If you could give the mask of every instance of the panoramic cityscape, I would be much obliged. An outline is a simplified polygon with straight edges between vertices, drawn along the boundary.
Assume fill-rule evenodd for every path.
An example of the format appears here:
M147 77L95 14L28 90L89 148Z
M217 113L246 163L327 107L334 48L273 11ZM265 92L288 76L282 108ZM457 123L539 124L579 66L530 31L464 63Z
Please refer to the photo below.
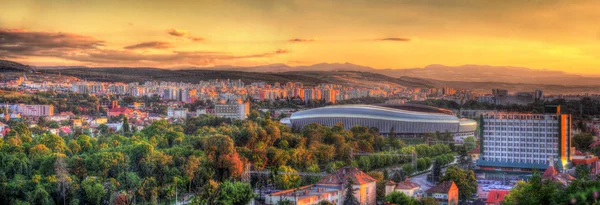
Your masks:
M195 1L5 0L0 19L0 204L31 205L77 204L110 205L150 204L167 205L496 205L600 204L600 49L600 1L460 1L362 1L312 0L268 1Z

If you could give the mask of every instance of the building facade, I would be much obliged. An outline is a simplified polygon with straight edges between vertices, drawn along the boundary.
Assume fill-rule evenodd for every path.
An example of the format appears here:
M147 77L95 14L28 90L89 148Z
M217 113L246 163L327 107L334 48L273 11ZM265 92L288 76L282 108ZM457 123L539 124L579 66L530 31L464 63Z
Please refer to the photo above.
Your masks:
M503 113L486 114L481 116L480 129L481 134L480 143L480 158L477 163L481 170L511 171L518 172L530 172L534 169L545 170L549 165L551 158L558 159L560 170L568 167L571 161L571 116L569 115L560 113L560 106L555 109L543 114Z
M167 116L170 118L185 119L187 116L188 109L186 108L177 108L169 107L167 111Z
M240 99L238 99L238 100L232 103L228 103L224 101L222 101L219 103L215 105L214 114L216 116L220 117L238 119L242 120L247 118L250 112L250 103L248 102L244 102Z
M459 190L455 183L452 181L444 181L429 189L425 191L427 197L431 197L436 199L439 203L441 205L458 205L458 196Z

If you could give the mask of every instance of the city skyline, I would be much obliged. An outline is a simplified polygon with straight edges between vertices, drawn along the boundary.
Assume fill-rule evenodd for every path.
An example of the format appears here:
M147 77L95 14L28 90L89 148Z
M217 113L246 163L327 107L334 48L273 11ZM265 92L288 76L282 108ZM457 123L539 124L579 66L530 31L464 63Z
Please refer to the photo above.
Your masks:
M341 3L337 1L266 1L256 2L238 1L173 3L157 1L152 2L56 1L9 1L3 4L5 11L0 17L0 58L38 66L75 65L94 67L114 66L131 67L145 66L166 68L188 66L200 67L222 65L251 66L281 63L291 65L310 65L324 62L331 63L349 62L379 69L390 68L396 69L422 67L432 64L456 65L475 64L502 66L520 66L535 69L544 69L591 75L600 75L597 49L600 42L600 29L593 26L600 15L595 11L600 9L600 3L589 1L574 2L570 1L506 1L502 2L470 1L447 3L436 1L398 1L382 2L350 1Z

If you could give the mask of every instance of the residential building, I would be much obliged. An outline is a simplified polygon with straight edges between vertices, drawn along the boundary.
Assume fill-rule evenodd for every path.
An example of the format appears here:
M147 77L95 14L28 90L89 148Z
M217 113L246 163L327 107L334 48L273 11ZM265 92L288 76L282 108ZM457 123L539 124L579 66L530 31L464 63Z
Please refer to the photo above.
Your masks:
M228 103L223 100L219 103L215 105L214 114L219 117L238 119L242 120L247 118L250 112L250 103L248 102L243 102L243 100L239 99L237 101Z
M535 169L542 170L546 169L549 165L549 159L553 158L559 159L558 168L562 170L566 169L570 164L572 158L571 145L571 116L567 114L560 114L560 106L552 106L546 108L546 113L542 114L515 113L503 112L482 115L480 118L480 158L477 163L481 170L494 172L498 171L513 172L530 172Z
M322 178L315 184L301 187L296 190L293 189L273 192L265 195L265 204L278 204L279 201L286 200L299 205L313 205L325 200L333 203L339 205L343 204L346 192L346 185L350 179L353 183L352 188L355 196L359 201L361 205L372 205L376 204L376 180L357 168L348 167L344 167L339 169L334 173Z
M310 205L317 204L322 201L328 201L334 204L340 204L343 199L343 190L336 187L323 186L317 185L307 185L309 186L300 187L296 189L285 190L272 193L265 196L265 204L277 204L281 201L287 201L296 202L293 204L302 205Z
M359 201L361 205L367 205L376 204L376 180L365 173L361 171L357 168L349 167L346 167L339 169L334 173L328 176L321 178L317 183L319 186L335 188L342 190L342 193L345 189L345 186L350 179L353 182L352 187L354 190L354 195Z
M16 104L12 105L7 105L7 108L11 111L16 114L20 114L21 116L36 117L45 117L54 115L54 106L52 105L31 105L19 104Z
M167 117L171 118L184 119L187 117L188 108L177 108L169 107L167 111Z
M429 189L425 191L427 197L432 197L438 200L439 204L442 205L458 205L458 194L459 190L455 183L452 181L444 181Z
M418 190L420 190L420 185L412 182L407 176L405 180L405 181L400 182L396 183L397 182L391 181L387 182L385 188L385 195L388 195L393 192L401 192L408 196L409 196L413 197Z
M568 184L575 180L575 178L567 173L562 173L556 170L554 166L554 161L551 157L549 165L546 169L542 175L542 180L548 180L559 183L566 187Z

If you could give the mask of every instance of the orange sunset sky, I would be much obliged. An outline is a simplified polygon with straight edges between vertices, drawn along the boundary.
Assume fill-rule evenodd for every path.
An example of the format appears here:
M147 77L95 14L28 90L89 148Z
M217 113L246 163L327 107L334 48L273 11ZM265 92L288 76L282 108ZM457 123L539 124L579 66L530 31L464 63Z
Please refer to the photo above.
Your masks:
M408 68L421 67L431 64L459 65L466 64L508 65L595 75L600 74L600 1L556 0L506 0L502 1L474 0L451 1L415 0L337 0L304 0L292 1L278 0L202 1L130 0L116 1L94 0L0 0L2 8L0 14L0 58L33 65L140 66L166 67L227 65L248 66L278 63L293 65L346 62L377 68Z

